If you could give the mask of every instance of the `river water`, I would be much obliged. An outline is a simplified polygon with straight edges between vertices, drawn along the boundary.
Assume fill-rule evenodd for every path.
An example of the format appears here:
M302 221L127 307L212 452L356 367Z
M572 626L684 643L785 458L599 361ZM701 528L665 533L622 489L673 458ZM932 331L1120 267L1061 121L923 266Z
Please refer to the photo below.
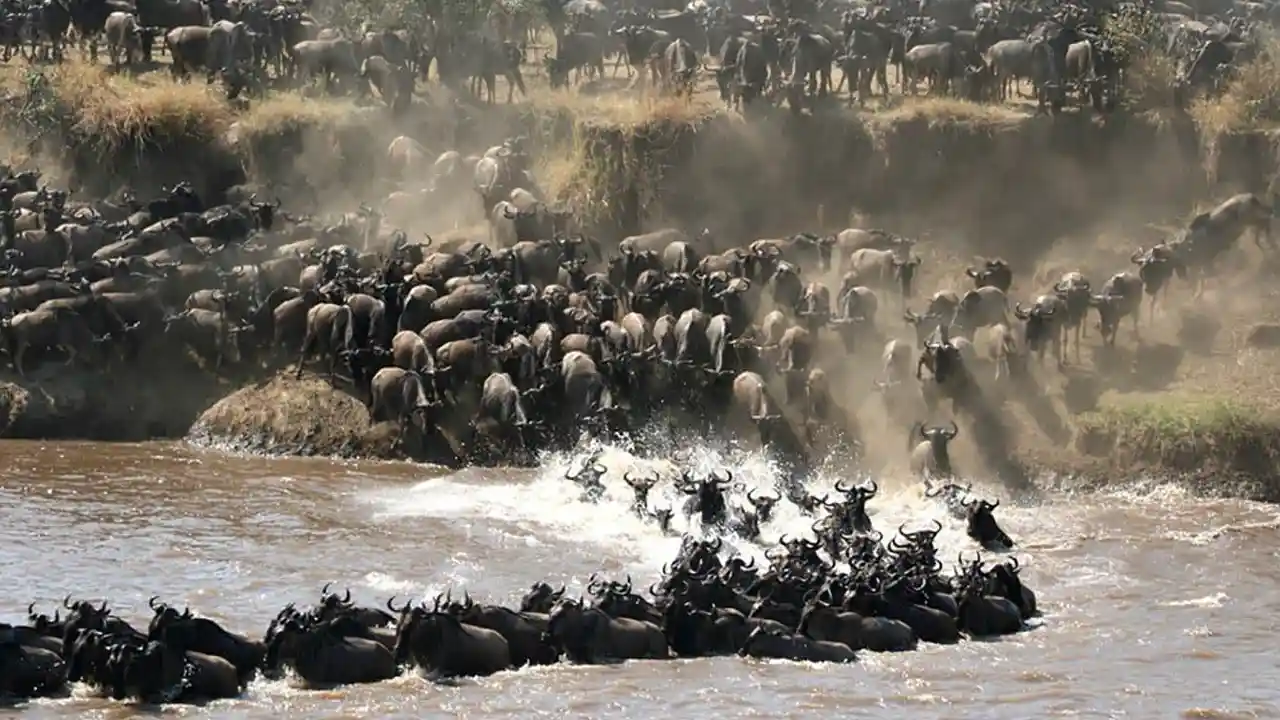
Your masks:
M286 681L254 684L243 699L194 708L165 708L166 713L229 718L447 717L452 718L606 718L809 717L831 713L867 718L1200 717L1280 717L1280 662L1273 650L1280 610L1280 515L1272 506L1191 498L1168 486L1137 486L1099 494L1062 496L996 511L1006 529L1020 544L1025 581L1037 592L1045 617L1037 629L995 642L972 642L893 655L862 654L856 666L827 666L730 658L585 667L562 665L439 686L415 677L324 692L302 691ZM476 598L516 605L529 584L544 579L580 592L591 572L633 577L637 587L654 581L680 542L630 516L623 471L671 468L670 462L638 459L619 447L605 448L607 496L597 505L584 504L562 474L574 458L553 457L538 471L468 470L450 474L406 464L247 457L177 444L4 443L0 447L0 621L19 622L31 600L48 613L64 595L109 599L120 614L145 627L149 595L192 607L236 630L260 636L272 616L287 602L314 603L326 581L350 587L355 600L370 604L465 588ZM939 518L946 526L939 540L948 559L971 547L960 528L908 481L885 477L870 509L877 526L889 533L901 522ZM8 710L27 717L131 717L139 711L127 705L78 694ZM701 471L727 465L751 487L770 487L771 469L761 457L702 450L683 460ZM785 507L764 536L803 532L807 522ZM673 501L666 482L655 489L651 504ZM736 550L760 557L762 548L739 541ZM831 474L814 479L814 487L830 486Z

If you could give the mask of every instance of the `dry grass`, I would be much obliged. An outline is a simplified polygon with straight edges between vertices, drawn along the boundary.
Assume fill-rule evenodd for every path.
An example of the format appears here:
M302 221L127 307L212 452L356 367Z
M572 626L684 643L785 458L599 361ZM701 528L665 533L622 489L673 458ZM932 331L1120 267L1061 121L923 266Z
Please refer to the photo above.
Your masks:
M688 100L650 94L639 89L613 91L603 94L592 94L576 90L554 90L542 87L532 89L528 100L531 105L538 108L566 112L579 121L621 128L634 128L664 122L695 125L720 111L721 107L701 93Z
M1032 114L1022 107L1006 105L982 104L960 99L948 98L908 98L889 107L866 115L865 119L871 126L888 127L897 124L927 122L930 128L952 125L989 127L993 130L1011 127L1030 118Z
M110 73L105 67L75 60L54 66L42 67L6 66L0 74L0 86L11 99L23 103L18 111L26 114L26 120L57 122L62 131L105 151L115 150L128 144L141 145L181 138L197 140L216 138L229 127L233 119L233 111L214 89L200 82L178 83L156 74L138 77Z
M337 125L351 120L359 114L360 108L351 100L328 98L306 98L296 93L277 93L251 105L236 121L239 128L248 135L277 133L283 128L298 128L325 125Z
M1196 99L1190 111L1205 137L1215 137L1222 134L1241 131L1275 129L1280 123L1280 39L1268 35L1257 58L1239 66L1220 97Z

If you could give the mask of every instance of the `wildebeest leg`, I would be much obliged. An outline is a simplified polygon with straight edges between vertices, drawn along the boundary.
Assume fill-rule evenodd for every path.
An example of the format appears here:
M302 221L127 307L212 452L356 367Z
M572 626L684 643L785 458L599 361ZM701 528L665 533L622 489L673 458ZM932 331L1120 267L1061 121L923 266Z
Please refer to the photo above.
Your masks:
M306 360L311 352L312 346L315 340L315 336L309 328L303 342L298 363L298 366L295 377L301 378Z

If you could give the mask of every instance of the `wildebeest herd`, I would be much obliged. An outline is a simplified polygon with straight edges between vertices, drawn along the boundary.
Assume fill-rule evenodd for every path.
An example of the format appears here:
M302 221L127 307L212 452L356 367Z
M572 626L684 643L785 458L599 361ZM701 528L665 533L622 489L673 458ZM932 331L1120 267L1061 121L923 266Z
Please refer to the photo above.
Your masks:
M261 641L226 630L215 621L151 598L152 619L143 631L111 611L107 602L65 599L53 616L37 613L33 602L26 625L0 624L0 696L26 698L66 694L71 683L83 683L105 696L149 702L184 703L238 696L254 677L278 678L289 672L310 688L386 680L413 666L431 677L483 676L509 669L568 660L577 663L724 655L851 663L859 651L894 652L915 650L919 642L952 644L968 637L990 637L1020 632L1038 612L1035 593L1021 582L1016 557L990 562L961 553L953 574L945 574L935 543L941 523L912 531L903 525L888 544L873 528L864 507L875 488L837 487L846 500L821 504L830 510L814 527L815 539L781 537L779 546L766 551L767 568L739 555L721 559L722 541L685 536L677 555L645 596L635 591L629 577L623 582L591 578L581 599L541 582L534 584L516 609L476 602L468 594L440 593L430 603L387 600L385 608L360 606L324 588L319 604L304 609L289 603L270 622ZM959 488L949 485L937 495L993 522L987 503L976 513ZM720 494L717 477L701 481ZM706 504L691 511L708 513Z
M1118 272L1096 289L1080 271L1069 272L1026 306L1008 299L1014 269L998 258L966 272L973 289L936 291L919 314L908 307L921 259L912 240L884 230L852 228L827 235L806 232L742 244L670 228L607 242L572 232L573 217L536 198L524 143L515 138L470 159L447 152L437 164L474 175L474 188L489 211L491 242L459 241L448 248L410 239L370 207L328 219L293 215L237 187L212 208L186 183L151 199L80 200L41 185L32 170L0 179L0 232L3 236L0 340L19 376L60 354L68 365L146 364L171 369L195 359L211 372L264 372L295 360L297 376L316 358L328 378L367 403L372 422L395 422L403 454L444 463L531 463L538 451L575 442L581 430L626 431L664 420L762 444L801 468L818 442L835 436L856 458L862 439L842 387L848 356L881 369L874 389L908 441L912 467L921 477L954 475L946 446L958 429L927 424L945 410L999 424L1000 388L1036 389L1029 360L1051 353L1062 367L1073 336L1077 361L1088 312L1095 310L1105 343L1113 346L1121 319L1130 317L1136 334L1144 292L1154 304L1174 274L1204 276L1238 237L1251 228L1268 251L1274 206L1251 194L1237 195L1195 218L1175 239L1133 253L1136 272ZM880 308L893 304L917 341L898 338ZM833 343L845 353L819 352Z
M953 94L979 101L1005 101L1026 79L1041 107L1062 108L1072 93L1101 110L1116 105L1138 41L1178 63L1178 97L1216 90L1239 62L1257 56L1275 13L1271 3L1224 0L1099 3L996 3L950 0L925 4L762 0L658 0L623 4L593 0L544 0L539 3L496 3L399 15L372 11L373 18L335 12L295 0L75 0L45 4L7 0L0 21L6 61L14 52L61 61L66 43L74 39L96 61L102 40L113 67L151 61L156 37L171 56L175 77L200 71L234 89L290 86L320 80L327 91L367 94L371 86L394 109L408 108L418 79L428 80L433 63L443 83L494 99L496 78L506 77L509 97L527 92L522 70L538 30L545 28L554 38L554 49L539 61L553 87L568 85L572 76L604 79L606 58L615 57L614 67L671 93L692 93L701 72L710 72L726 101L739 107L760 100L787 102L796 112L848 86L849 102L890 93L887 67L896 67L902 93L915 93L920 80L928 80L931 92ZM843 72L833 88L833 68Z

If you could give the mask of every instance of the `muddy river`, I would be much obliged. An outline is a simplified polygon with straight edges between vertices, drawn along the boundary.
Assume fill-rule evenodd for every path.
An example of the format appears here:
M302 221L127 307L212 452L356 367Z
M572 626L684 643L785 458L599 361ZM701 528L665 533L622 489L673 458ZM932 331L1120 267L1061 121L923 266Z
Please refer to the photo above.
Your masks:
M1137 486L1102 494L1062 497L998 510L1007 531L1021 543L1025 581L1037 591L1045 617L1035 630L996 642L973 642L894 655L864 654L852 667L719 659L522 670L444 686L413 678L323 692L301 690L286 682L256 682L243 699L194 708L165 708L166 714L236 718L430 717L467 718L600 718L817 717L951 718L1120 717L1280 717L1280 660L1273 650L1280 616L1280 513L1272 506L1196 499L1168 486ZM64 594L110 599L119 613L145 626L148 595L190 606L236 630L260 635L283 604L314 602L326 581L349 587L357 601L381 604L391 595L420 597L453 587L477 597L515 605L529 584L542 579L580 591L593 570L648 585L679 543L629 515L623 471L665 465L610 446L605 453L607 496L597 505L584 504L562 474L572 457L552 457L540 471L465 470L451 475L411 465L249 457L175 444L122 445L6 442L0 445L0 621L19 622L29 601L50 612ZM906 480L885 477L870 512L880 528L936 517L947 525L940 539L947 559L970 547L961 528ZM135 707L78 694L16 708L23 717L132 717ZM770 466L759 456L727 456L703 449L688 459L700 471L727 464L751 487L771 486ZM769 539L808 527L791 507L763 530ZM763 548L739 541L736 550L760 556ZM829 487L837 478L828 474L813 483Z

